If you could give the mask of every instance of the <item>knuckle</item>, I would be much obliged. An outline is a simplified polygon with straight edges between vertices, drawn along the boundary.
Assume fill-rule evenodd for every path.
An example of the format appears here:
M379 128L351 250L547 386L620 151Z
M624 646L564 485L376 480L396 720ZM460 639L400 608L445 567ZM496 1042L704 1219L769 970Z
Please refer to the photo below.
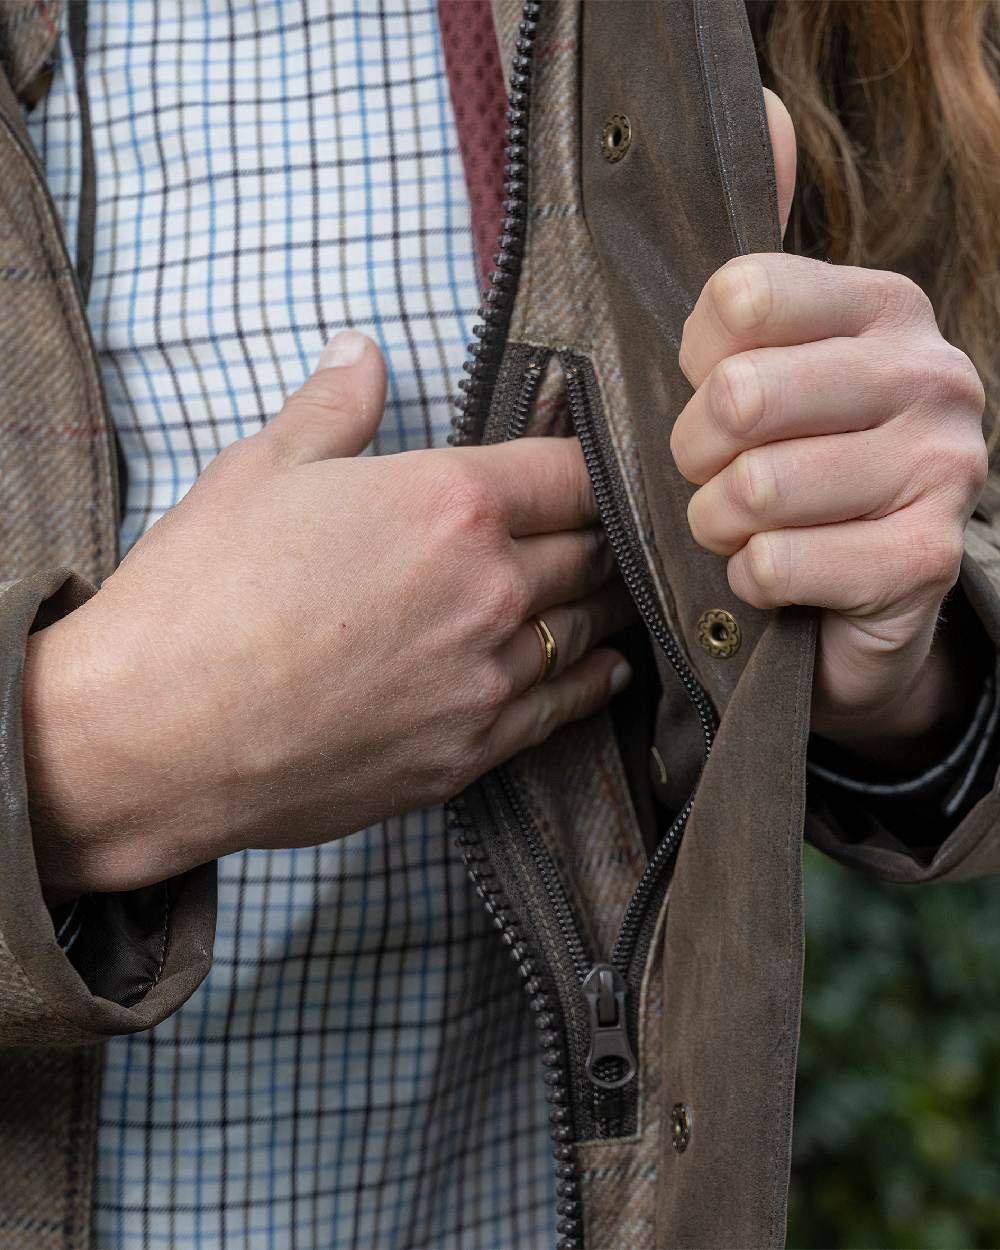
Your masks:
M869 270L868 274L867 295L871 309L870 320L875 322L884 320L895 323L934 319L933 307L929 298L920 286L906 275L887 270Z
M706 487L702 487L692 495L688 502L687 509L687 518L689 529L696 543L704 547L709 547L711 539L710 528L708 524L710 509L706 509L705 502Z
M912 571L912 581L915 585L944 594L958 579L964 547L963 533L953 526L939 533L917 532L911 537L909 565Z
M515 693L515 687L513 677L506 666L497 661L493 661L485 667L478 680L474 703L479 710L493 720L505 706L509 704Z
M439 478L432 486L431 496L434 510L447 533L452 537L480 539L497 534L504 521L502 504L485 476L466 465L442 465Z
M717 365L710 376L708 400L710 413L724 434L743 443L754 435L764 416L765 396L758 369L749 353L726 358Z
M708 293L717 318L725 330L735 339L744 339L762 327L770 315L773 304L773 287L767 267L754 256L740 256L729 261L713 274L708 283Z
M930 404L937 408L939 377L935 362L923 351L907 350L898 352L890 367L895 399L900 410L909 407L920 408Z
M527 618L531 602L530 588L526 578L518 566L511 561L505 561L489 575L489 587L484 599L490 618L495 621L506 636L515 631Z
M986 401L985 390L979 374L972 361L963 350L946 343L936 369L941 389L953 402L975 414L976 420L981 420Z
M563 498L572 499L574 513L585 515L593 502L593 486L584 460L578 445L574 440L556 439L551 442L560 446L562 474L555 484L555 489L561 492Z
M336 369L321 369L311 375L286 401L285 408L306 414L318 411L324 414L348 413L357 407L357 391L350 383L351 373Z
M678 472L689 481L693 481L696 471L696 467L689 455L689 441L685 434L685 425L683 415L674 424L670 434L669 443L669 448Z
M753 449L741 453L733 463L729 480L732 503L754 518L764 518L772 513L778 501L780 489L773 458L766 449Z
M788 590L790 583L790 573L787 543L781 542L775 533L763 532L751 536L744 550L744 558L747 574L760 600L759 606L767 606L787 602Z
M978 498L986 483L989 464L987 447L980 431L976 430L968 437L952 438L941 440L941 446L932 453L932 459L941 478L947 485L962 488L963 494L971 494Z

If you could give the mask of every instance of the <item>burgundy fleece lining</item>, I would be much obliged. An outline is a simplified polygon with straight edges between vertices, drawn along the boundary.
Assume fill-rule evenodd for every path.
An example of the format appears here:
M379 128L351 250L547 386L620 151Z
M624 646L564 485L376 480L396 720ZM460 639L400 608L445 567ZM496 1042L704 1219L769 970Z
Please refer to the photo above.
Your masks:
M490 0L438 0L438 16L446 69L470 203L472 230L481 279L485 283L497 242L502 212L504 156L507 100Z

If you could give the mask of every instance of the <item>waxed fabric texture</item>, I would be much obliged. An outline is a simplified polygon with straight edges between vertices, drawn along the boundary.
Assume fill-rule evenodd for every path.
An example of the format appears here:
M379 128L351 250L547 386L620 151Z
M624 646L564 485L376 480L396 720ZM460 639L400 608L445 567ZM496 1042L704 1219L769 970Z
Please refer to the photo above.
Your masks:
M652 577L675 634L723 719L704 773L690 707L665 665L657 745L667 765L667 801L699 787L674 876L660 951L664 982L659 1114L646 1120L636 1138L616 1146L615 1172L584 1171L584 1222L602 1244L614 1244L629 1220L631 1244L655 1246L778 1246L783 1244L802 974L801 840L806 821L806 768L815 613L806 609L759 613L736 600L728 586L724 562L695 546L684 519L692 488L680 478L669 454L670 426L691 392L676 363L681 327L707 277L732 255L780 248L774 176L760 82L741 3L564 5L540 29L534 80L527 245L511 330L514 343L569 347L592 360L608 428ZM882 831L845 827L829 810L809 828L824 829L827 849L866 870L915 881L929 875L900 844L892 854L875 845ZM536 769L531 792L535 821L553 847L570 839L595 853L598 821L560 792L557 770ZM994 864L995 822L987 799L941 848L937 864L954 855ZM733 658L708 657L695 641L700 613L719 606L731 611L741 626L742 646ZM631 119L632 147L620 162L605 161L599 141L607 118L623 112ZM675 1152L664 1131L674 1104L690 1106L695 1126L687 1151ZM970 532L969 569L994 568L995 533L976 524ZM981 576L979 598L970 592L969 573L965 590L984 621L996 609L995 583ZM586 883L564 858L570 895L586 895ZM595 725L587 749L595 758L610 748ZM580 102L575 127L563 125L568 100ZM558 759L555 739L539 754Z
M114 481L116 465L87 327L73 270L21 119L20 106L0 73L0 362L0 478L3 482L3 507L0 511L0 579L12 579L63 563L95 582L108 575L116 563L117 521Z

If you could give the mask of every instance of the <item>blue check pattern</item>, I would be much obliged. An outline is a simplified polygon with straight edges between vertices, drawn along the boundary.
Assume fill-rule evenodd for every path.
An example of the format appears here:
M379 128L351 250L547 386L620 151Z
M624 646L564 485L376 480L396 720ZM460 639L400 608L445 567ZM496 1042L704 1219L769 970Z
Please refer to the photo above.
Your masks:
M358 325L380 342L389 366L389 396L376 453L441 443L478 293L466 196L432 1L350 3L346 0L91 0L85 64L97 168L97 226L89 311L129 478L122 544L125 549L179 499L220 448L259 428L309 372L330 333ZM535 1044L515 974L468 885L437 810L400 818L324 847L238 854L221 862L217 957L207 981L182 1010L155 1030L108 1044L100 1118L96 1242L100 1248L167 1247L185 1250L363 1247L539 1247L553 1243L552 1170ZM52 91L28 119L71 242L76 238L81 138L73 67L65 45Z

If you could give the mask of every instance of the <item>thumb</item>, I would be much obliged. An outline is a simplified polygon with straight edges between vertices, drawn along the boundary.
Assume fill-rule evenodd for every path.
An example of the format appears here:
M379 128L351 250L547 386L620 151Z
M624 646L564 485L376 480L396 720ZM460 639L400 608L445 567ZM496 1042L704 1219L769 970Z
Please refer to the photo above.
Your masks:
M776 180L780 223L783 238L786 229L795 188L796 174L796 143L794 125L785 105L775 93L765 88L764 92L766 113L772 149Z
M273 443L281 459L288 463L303 463L325 459L356 456L372 441L382 416L386 390L386 368L381 352L371 339L356 330L345 330L334 336L323 350L314 373L285 403L278 415L267 425L261 435Z

